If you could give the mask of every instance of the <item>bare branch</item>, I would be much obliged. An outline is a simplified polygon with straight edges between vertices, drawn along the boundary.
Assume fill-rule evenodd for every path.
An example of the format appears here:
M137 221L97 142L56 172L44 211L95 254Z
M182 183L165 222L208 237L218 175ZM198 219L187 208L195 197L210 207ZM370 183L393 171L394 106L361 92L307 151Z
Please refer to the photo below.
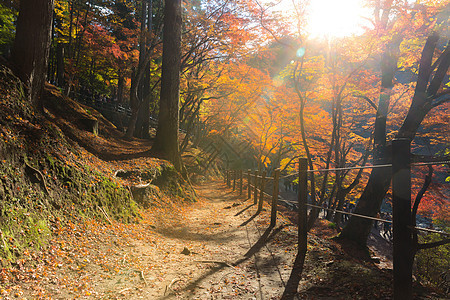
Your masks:
M450 243L450 238L439 241L430 243L418 244L417 248L420 249L428 249L433 248Z
M446 48L439 58L440 62L438 66L434 76L427 90L427 94L431 96L435 95L440 87L443 80L446 75L450 65L450 40L449 42L446 47Z
M446 93L441 93L443 94L436 95L434 103L432 103L432 107L434 108L445 103L449 102L450 100L450 91L446 91Z
M415 221L418 208L418 207L423 196L429 187L429 186L431 183L432 176L433 172L433 168L430 164L428 167L428 173L425 177L424 183L421 189L416 196L413 207L412 212L413 224L415 225L416 222Z
M260 24L264 30L265 30L273 37L275 41L282 45L287 47L291 49L294 49L294 47L293 47L287 43L286 43L279 39L273 31L264 24L264 15L267 9L264 9L262 5L262 4L259 3L259 1L255 1L260 8L261 12L260 15ZM279 2L271 6L274 6L280 2L282 1L277 1Z
M369 98L367 96L354 94L353 96L359 98L361 98L365 100L376 110L378 110L378 108L374 101L373 101Z

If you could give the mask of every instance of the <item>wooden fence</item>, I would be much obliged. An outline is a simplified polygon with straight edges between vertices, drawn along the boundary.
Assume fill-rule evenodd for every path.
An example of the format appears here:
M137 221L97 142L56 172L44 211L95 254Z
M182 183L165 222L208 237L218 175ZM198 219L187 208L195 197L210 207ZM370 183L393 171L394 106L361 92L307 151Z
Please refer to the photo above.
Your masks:
M246 173L241 170L227 170L226 172L225 181L228 187L232 188L234 192L238 187L239 193L242 196L244 188L244 175L247 179L247 198L249 199L253 196L255 206L257 203L258 207L257 212L261 212L265 195L271 198L271 218L270 227L274 227L276 224L277 211L279 194L279 184L280 170L278 169L274 171L274 177L266 177L266 171L263 171L260 176L257 170L252 174L252 170L248 170ZM265 188L267 180L273 180L273 191L271 195L265 192Z
M410 140L404 139L395 139L393 143L393 151L392 164L321 170L308 170L307 158L299 158L299 172L295 174L299 176L299 189L297 202L298 210L298 257L305 258L307 250L307 206L324 209L316 205L307 203L308 187L307 182L309 173L361 168L371 169L376 168L392 168L393 220L384 220L370 216L360 215L343 211L333 210L339 213L372 220L393 223L393 259L394 299L412 299L412 269L414 256L413 251L413 230L434 231L413 226L411 206L411 165ZM241 170L227 170L225 180L228 186L235 191L237 183L240 196L243 192L243 177L247 177L247 198L251 199L253 193L254 205L258 204L258 213L262 210L264 196L271 197L271 216L270 229L276 225L277 209L279 198L280 169L276 169L272 177L267 176L266 171L252 170L245 172ZM266 193L264 189L268 180L273 180L273 190L272 195ZM424 165L428 163L418 163L415 165Z

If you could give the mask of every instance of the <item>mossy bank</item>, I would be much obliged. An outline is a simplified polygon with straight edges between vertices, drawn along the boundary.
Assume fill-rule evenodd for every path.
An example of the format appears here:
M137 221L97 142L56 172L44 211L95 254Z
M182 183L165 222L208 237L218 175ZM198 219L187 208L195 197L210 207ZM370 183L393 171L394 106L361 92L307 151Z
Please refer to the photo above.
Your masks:
M0 66L0 245L0 259L3 266L13 264L28 248L44 246L52 233L53 225L63 223L71 219L98 218L108 222L115 220L123 222L139 222L139 207L133 199L130 187L113 175L114 171L102 164L101 160L87 151L76 142L68 138L56 123L49 118L35 112L26 95L26 89L16 76L5 66ZM192 199L188 194L184 193L182 180L167 161L148 168L147 172L154 174L154 181L161 189L184 199Z

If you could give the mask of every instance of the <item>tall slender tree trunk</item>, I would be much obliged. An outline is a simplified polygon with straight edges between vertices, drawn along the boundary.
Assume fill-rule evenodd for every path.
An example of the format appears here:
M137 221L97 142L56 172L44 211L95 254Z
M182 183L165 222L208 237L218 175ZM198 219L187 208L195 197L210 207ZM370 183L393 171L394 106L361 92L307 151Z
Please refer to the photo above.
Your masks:
M12 59L18 71L18 76L29 86L29 97L37 109L43 111L43 107L42 94L46 78L46 72L48 65L48 60L51 36L51 28L53 13L53 0L20 0L20 6L19 15L17 20L16 35L13 48Z
M118 73L118 78L117 95L117 103L123 104L122 103L124 102L123 98L124 94L125 81L124 76L121 70L119 68Z
M382 164L388 161L386 146L386 125L387 117L390 101L390 97L392 92L394 75L397 69L398 56L399 46L402 40L399 35L393 39L386 47L381 60L382 71L381 88L376 116L374 132L374 141L373 160L374 164ZM362 194L359 199L354 213L375 217L381 206L383 200L390 185L390 176L391 170L388 168L373 169L370 176L367 184ZM352 217L341 233L341 237L354 240L362 246L366 244L367 238L371 230L373 222L372 220Z
M152 101L152 90L150 86L151 74L150 70L151 64L149 60L145 67L145 73L142 81L141 79L139 88L140 92L140 98L143 102L139 110L137 119L135 132L135 136L140 138L149 139L150 137L149 131L150 129L150 104ZM143 48L141 52L142 56L140 60L144 61L148 51L150 51L151 45L151 39L150 35L153 29L152 22L153 24L153 16L152 18L153 10L152 1L148 0L147 6L143 5L142 20L142 25L141 30L146 30L147 34L144 38L143 44Z
M161 85L159 117L157 132L152 150L157 153L165 157L172 162L178 171L182 171L182 166L178 142L179 120L179 93L180 79L181 57L181 27L182 23L181 8L181 0L166 0L165 4L164 15L163 48Z
M145 73L146 69L146 65L145 59L147 52L147 42L145 36L146 31L147 9L147 2L142 0L140 22L141 22L139 42L139 59L137 71L133 72L131 89L130 90L130 104L132 112L126 133L124 138L130 139L134 136L139 136L140 131L139 128L139 115L142 108L144 93L143 89L144 85L142 84L146 78L142 78Z
M59 43L57 44L56 53L56 69L57 81L57 85L60 87L64 87L65 82L64 81L65 68L64 63L64 50L65 44L63 43Z
M150 108L151 96L149 89L143 89L147 92L144 93L145 97L142 101L143 101L140 106L136 123L136 126L134 136L139 138L146 139L150 138L149 131ZM146 80L146 76L145 75L144 80Z

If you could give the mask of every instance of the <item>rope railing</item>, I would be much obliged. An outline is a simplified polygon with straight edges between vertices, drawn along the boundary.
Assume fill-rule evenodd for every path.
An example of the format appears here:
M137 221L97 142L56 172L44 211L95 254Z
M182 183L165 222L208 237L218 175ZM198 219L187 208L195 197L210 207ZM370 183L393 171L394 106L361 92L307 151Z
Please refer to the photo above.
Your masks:
M311 204L305 204L310 207L314 207L343 214L376 221L388 223L392 223L392 221L364 215L338 210L331 208L326 208ZM383 165L372 165L356 167L336 168L327 169L307 170L308 173L334 171L352 170L370 168L370 169L392 167L392 164L385 164ZM436 162L421 162L411 163L411 166L422 166L444 164L449 164L450 161L440 161ZM418 227L414 227L414 229L436 233L444 235L450 235L449 233ZM260 193L262 192L265 196L272 197L273 196L257 188L254 184L248 183L252 188L256 190ZM282 179L294 176L299 175L299 172L279 177L279 179ZM264 178L266 180L274 180L274 177L264 177L260 175L256 175L256 178L260 179ZM297 202L287 200L280 197L279 196L279 200L284 202L297 204ZM254 174L247 172L241 173L246 176L250 176L251 178L255 178Z
M307 173L323 172L342 171L352 170L369 169L384 168L388 168L392 167L392 164L385 164L381 165L370 165L355 167L351 167L333 168L325 169L307 170ZM419 162L409 164L412 166L422 166L435 165L446 164L450 164L450 161L440 161L436 162ZM296 172L296 173L289 174L284 176L281 176L280 179L282 179L294 176L298 176L300 172Z
M449 237L450 233L429 228L416 227L411 217L412 213L411 204L411 167L450 164L450 160L432 161L414 161L411 154L410 147L411 140L406 139L395 139L392 144L392 164L371 165L324 169L308 170L307 158L299 158L299 171L292 174L281 176L279 168L273 177L267 177L264 170L260 175L258 170L244 173L240 171L241 186L243 173L247 176L248 199L254 194L255 205L259 200L258 211L260 213L265 196L272 197L272 206L271 227L275 224L278 201L297 205L298 212L298 255L301 255L303 262L307 251L307 207L328 211L340 214L380 222L393 224L394 297L402 294L406 289L411 295L413 255L403 255L410 252L414 247L413 233L420 231L438 234ZM380 218L337 209L338 205L332 208L307 203L308 195L308 173L372 169L378 168L392 168L392 200L393 206L392 221ZM298 176L298 201L290 201L278 196L278 185L280 180L294 176ZM264 187L267 180L273 180L274 191L272 195L266 192ZM227 170L227 183L231 188L230 173ZM443 239L439 244L444 243L448 240ZM236 170L233 178L236 182ZM441 159L435 156L435 160Z
M306 204L308 207L312 207L325 210L328 211L332 211L335 213L339 213L344 215L348 215L356 217L385 223L389 223L392 224L392 220L388 220L370 216L363 215L331 208L324 207L308 203ZM445 232L416 226L417 227L410 227L413 229L426 232L434 233L446 236L450 236L450 233ZM280 196L278 196L278 201L289 203L297 205L298 201L287 200L283 198ZM273 195L271 195L263 191L263 194L268 197L273 197ZM257 188L258 192L261 192L261 190ZM253 189L254 185L250 184Z
M392 223L392 221L364 215L358 214L353 213L331 208L323 207L316 205L307 203L306 205L310 207L312 207L329 211L331 211L347 215L355 216L356 217L368 219L376 221L388 223ZM290 203L297 204L297 202L283 199L281 199L279 200L285 202Z
M307 203L306 205L310 207L314 207L320 209L336 212L341 214L354 216L360 218L368 219L381 222L388 223L392 223L392 221L390 220L382 219L374 217L343 211L331 208L327 208ZM432 229L414 226L410 226L410 228L417 230L422 231L439 234L442 235L446 236L450 236L450 233L445 232ZM286 200L281 198L279 201L296 204L298 203L295 201Z
M440 231L427 228L424 228L415 226L411 226L409 227L416 230L423 231L433 233L434 233L446 236L450 236L450 233Z
M418 162L410 164L413 166L424 166L433 165L446 164L450 164L450 163L449 159L448 161L432 162Z

